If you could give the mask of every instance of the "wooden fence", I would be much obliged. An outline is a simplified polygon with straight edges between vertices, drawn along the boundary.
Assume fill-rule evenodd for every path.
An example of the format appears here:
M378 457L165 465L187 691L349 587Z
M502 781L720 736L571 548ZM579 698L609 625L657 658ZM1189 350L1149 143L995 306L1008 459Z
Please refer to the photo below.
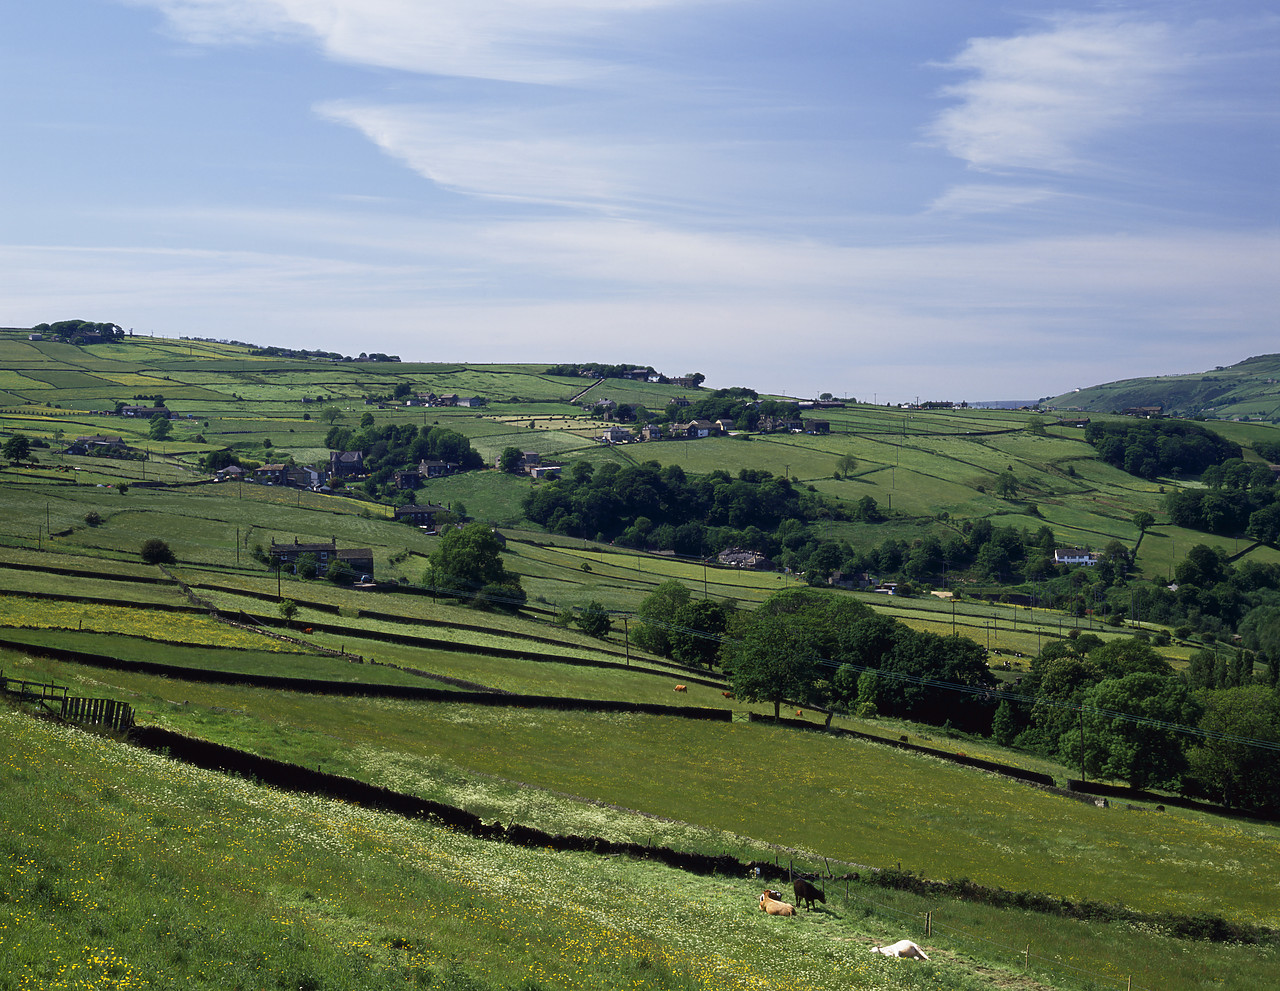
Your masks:
M105 727L122 732L129 730L134 724L134 715L133 708L130 704L110 699L99 698L65 697L62 704L61 715L64 720L71 721L86 725L93 725Z
M129 730L134 724L134 710L130 704L103 698L89 698L70 696L68 687L47 683L41 683L5 677L0 671L0 690L16 695L24 701L59 704L59 716L64 720L86 725L100 726L123 732Z

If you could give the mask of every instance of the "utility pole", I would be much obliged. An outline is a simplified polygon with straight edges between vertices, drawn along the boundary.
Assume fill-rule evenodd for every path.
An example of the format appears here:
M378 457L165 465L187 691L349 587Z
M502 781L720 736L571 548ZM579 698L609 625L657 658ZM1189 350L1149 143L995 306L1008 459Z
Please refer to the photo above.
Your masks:
M1085 767L1085 743L1083 719L1083 704L1081 703L1079 710L1080 751L1080 773L1081 781L1086 780Z

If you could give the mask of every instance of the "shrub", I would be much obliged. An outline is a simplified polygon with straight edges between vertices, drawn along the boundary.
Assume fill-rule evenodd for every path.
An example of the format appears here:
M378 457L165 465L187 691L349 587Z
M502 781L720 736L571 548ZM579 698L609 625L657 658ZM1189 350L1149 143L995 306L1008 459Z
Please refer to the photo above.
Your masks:
M98 512L94 510L90 510L84 517L84 522L91 527L96 527L102 524L102 518Z
M149 538L142 543L140 550L141 559L144 563L153 564L163 564L174 563L176 558L166 542L158 538Z

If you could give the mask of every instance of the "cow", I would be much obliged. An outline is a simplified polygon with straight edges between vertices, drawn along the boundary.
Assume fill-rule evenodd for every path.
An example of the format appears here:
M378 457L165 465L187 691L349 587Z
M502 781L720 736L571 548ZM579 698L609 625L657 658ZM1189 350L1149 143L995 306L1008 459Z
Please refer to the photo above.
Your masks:
M825 903L825 896L821 890L804 878L796 877L793 881L793 888L797 907L803 902L808 910L812 910L814 901Z
M687 693L687 685L679 684L674 687L673 691L680 693Z
M759 908L771 916L795 917L795 909L793 905L780 901L780 892L765 890L759 897ZM775 899L774 895L779 895Z
M886 946L873 946L870 951L889 957L908 959L919 959L926 960L930 959L917 944L909 940L904 939Z

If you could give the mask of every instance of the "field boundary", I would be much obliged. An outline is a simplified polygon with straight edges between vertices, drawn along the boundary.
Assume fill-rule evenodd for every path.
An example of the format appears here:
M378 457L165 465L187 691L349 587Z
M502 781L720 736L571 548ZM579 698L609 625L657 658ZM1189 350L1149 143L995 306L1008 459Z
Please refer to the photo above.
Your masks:
M135 726L127 738L131 744L211 771L239 775L271 787L344 801L408 818L431 820L481 839L525 847L652 860L692 874L733 876L783 882L796 875L814 877L814 873L795 871L793 863L742 860L726 854L714 855L590 836L554 834L518 823L484 822L479 816L460 808L345 777L269 758L157 727ZM1113 904L1076 902L1038 892L992 888L966 879L934 880L899 870L877 868L837 861L837 865L859 869L839 876L832 874L829 859L821 858L827 869L824 879L862 882L868 885L1074 919L1148 926L1176 939L1280 945L1280 929L1231 922L1213 914L1144 913Z
M572 711L627 712L711 721L732 721L732 710L616 700L595 700L556 696L540 696L489 691L452 691L427 687L341 682L195 669L144 661L127 661L109 656L61 648L33 645L0 637L0 646L50 658L111 670L133 672L205 684L238 684L270 689L334 696L380 698L524 708L540 708Z

